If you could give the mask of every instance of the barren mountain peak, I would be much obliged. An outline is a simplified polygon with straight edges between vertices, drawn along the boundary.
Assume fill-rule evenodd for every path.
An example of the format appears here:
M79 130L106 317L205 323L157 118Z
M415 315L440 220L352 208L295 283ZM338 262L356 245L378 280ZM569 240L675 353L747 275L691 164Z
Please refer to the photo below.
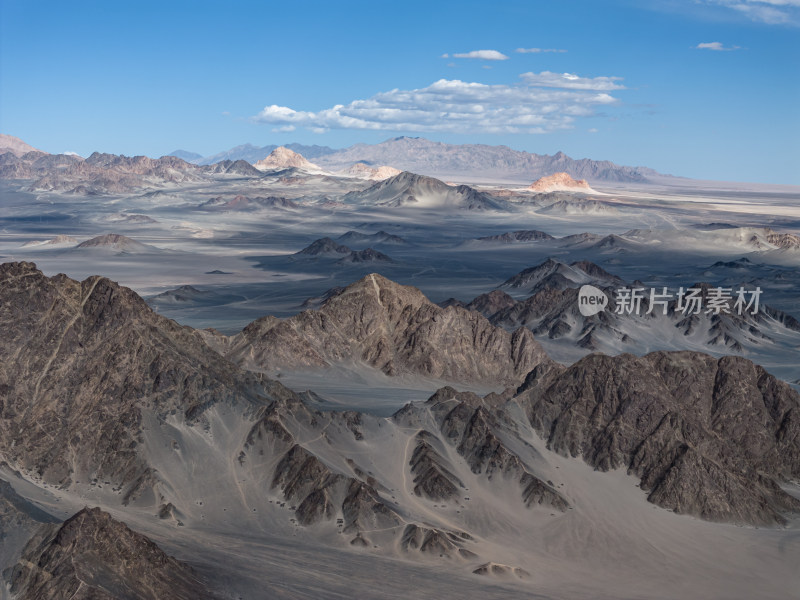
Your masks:
M308 170L321 170L318 166L305 159L302 155L282 146L280 146L272 151L268 156L261 160L257 161L254 165L258 170L293 168L300 168Z
M126 253L136 253L159 252L161 251L154 246L137 241L124 235L113 233L108 233L87 240L77 245L76 248L84 249L91 248L109 248L116 251Z
M457 307L442 308L434 304L417 288L396 283L376 273L371 273L324 301L318 311L309 310L282 321L272 319L255 321L234 337L225 356L237 363L252 369L266 371L323 367L354 359L362 361L389 375L416 373L450 381L501 383L505 385L522 380L525 374L537 364L548 359L530 331L524 328L511 332L495 327L483 315Z
M565 172L558 172L551 175L542 177L530 185L528 189L537 192L568 191L576 191L593 192L587 181L583 179L576 180Z
M210 599L214 596L204 588L190 567L169 556L148 538L135 532L98 508L85 508L67 520L61 527L50 526L51 533L41 541L35 537L29 544L11 575L12 590L20 600L53 600L61 598L129 598L154 599L158 598L191 599Z
M13 136L5 134L0 134L0 153L9 152L19 157L29 152L42 152L26 143L22 140Z

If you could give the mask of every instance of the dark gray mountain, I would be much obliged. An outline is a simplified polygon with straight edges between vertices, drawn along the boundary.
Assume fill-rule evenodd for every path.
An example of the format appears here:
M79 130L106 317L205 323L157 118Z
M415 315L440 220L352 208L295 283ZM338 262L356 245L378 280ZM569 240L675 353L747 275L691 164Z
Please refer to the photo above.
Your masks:
M307 298L301 305L301 308L319 308L323 302L336 295L342 293L345 289L345 287L339 286L327 290L320 296Z
M537 210L538 213L553 215L595 215L599 216L610 215L616 215L620 212L612 204L594 199L590 199L578 197L563 199L543 207Z
M470 210L506 210L508 206L505 201L465 185L452 186L434 178L406 171L377 183L362 191L349 192L343 196L342 201L347 203L394 207L412 206L422 208L454 208Z
M520 487L521 499L526 506L543 505L564 511L569 505L565 498L550 485L540 480L520 456L512 450L508 441L519 437L512 419L503 411L501 398L482 398L470 392L458 392L448 386L439 390L425 402L424 408L433 418L446 442L455 447L456 451L467 463L473 473L481 474L489 480L496 478L512 478ZM418 481L425 493L451 494L455 483L446 463L424 435L418 438L416 452L421 452L426 460L415 467ZM424 421L418 406L408 405L393 417L399 422L411 424Z
M336 264L354 264L377 263L390 263L394 262L389 256L379 251L369 248L357 251L353 251L348 255L338 260Z
M152 297L148 300L156 304L163 302L179 303L184 302L190 302L203 299L215 293L207 290L201 290L189 285L184 285L177 288L163 292Z
M596 264L586 261L577 261L568 265L556 259L548 258L545 262L522 271L507 280L498 287L508 289L525 289L530 292L534 292L547 288L561 289L589 283L596 285L607 286L614 285L621 286L625 283L622 279L607 272Z
M293 256L303 257L330 256L350 255L353 251L349 247L337 243L329 237L325 237L314 241L310 245L294 254Z
M0 479L0 574L19 560L21 552L29 539L44 524L55 523L59 520L18 494L8 481Z
M556 238L544 232L536 230L518 230L520 231L509 232L501 234L476 238L478 241L487 242L513 243L518 242L526 242L546 240L552 240Z
M219 196L200 204L197 208L200 210L212 212L229 212L252 211L275 208L280 209L295 209L300 208L298 204L291 200L283 197L250 197L242 195L237 195L232 197Z
M789 386L746 359L734 357L715 359L702 353L684 352L656 352L640 358L627 354L611 357L593 353L570 367L543 366L532 371L516 397L525 406L531 423L545 438L550 449L563 454L582 457L589 464L601 470L624 468L641 478L641 484L651 502L678 512L713 520L743 523L782 523L786 511L800 511L800 501L781 489L780 482L800 477L800 396Z
M411 373L464 381L511 383L506 392L484 396L443 387L426 401L408 404L388 419L356 412L318 411L282 385L237 367L207 346L200 333L154 314L136 294L99 276L78 283L63 275L47 278L29 262L0 265L0 321L5 325L0 347L0 451L10 470L17 469L34 485L55 485L70 494L80 481L101 481L105 500L121 511L132 502L165 519L185 515L203 502L188 500L182 485L202 487L226 480L242 483L242 511L260 513L276 498L307 536L329 541L334 529L342 533L342 545L398 550L422 559L458 559L471 570L496 571L482 554L495 544L491 530L474 531L465 524L485 521L485 512L469 513L482 497L501 503L504 511L578 512L594 500L584 492L573 502L570 487L551 483L553 458L533 435L536 430L553 451L581 458L598 469L627 468L656 505L706 519L742 523L780 523L800 505L779 486L800 476L800 395L748 360L687 352L655 353L643 357L590 355L567 369L546 358L528 330L503 331L472 311L434 306L418 291L372 274L331 296L320 308L283 321L268 317L255 322L221 348L229 357L256 369L275 364L325 366L359 359L389 374ZM144 538L98 510L84 510L63 525L39 527L34 507L0 485L0 514L27 515L35 531L10 577L20 598L205 598L208 593L195 575ZM502 309L510 299L499 290L485 306ZM214 470L186 461L189 447L197 461L211 456ZM227 495L219 513L239 502L237 492ZM191 483L178 485L189 468ZM481 488L469 501L468 488Z
M80 243L75 247L78 249L88 249L107 248L120 253L130 254L139 253L158 253L163 251L154 246L137 241L121 234L109 233L95 237Z
M132 502L141 495L153 501L155 477L139 451L143 411L164 415L175 411L191 421L205 408L217 402L241 403L244 407L263 404L271 395L289 393L283 386L243 372L210 349L196 332L154 313L136 293L100 276L77 282L63 275L47 278L30 263L6 263L0 266L0 320L5 323L0 353L0 452L19 469L34 474L46 483L67 488L76 481L104 480L117 489L123 502Z
M337 241L354 248L365 247L371 247L381 245L405 245L408 243L402 237L382 231L379 231L373 234L365 234L355 231L349 231L338 237Z
M652 313L646 314L650 307L649 293L642 301L640 312L632 314L617 314L614 304L616 290L629 284L590 261L579 261L568 265L551 258L541 264L522 271L498 287L511 291L525 288L530 295L527 299L516 300L500 290L480 295L467 304L453 298L445 302L480 312L496 325L511 329L523 326L530 328L537 337L568 340L587 351L596 350L612 353L627 351L641 354L651 350L683 347L690 339L693 344L702 343L711 351L742 353L770 346L780 339L784 345L793 339L800 345L800 323L793 316L767 305L760 306L757 314L738 313L731 298L726 304L727 312L714 313L684 314L673 297L667 304L666 315L662 306L655 304ZM591 284L601 289L609 299L609 309L587 318L579 313L578 290L584 284ZM711 286L706 283L696 283L692 287L701 289L700 297L707 298ZM738 262L732 263L716 263L720 266L747 264Z
M263 173L257 169L249 162L240 159L235 161L229 160L224 160L204 167L202 171L209 173L238 175L246 177L257 178L263 177Z
M20 561L10 574L11 590L17 600L161 600L167 598L178 600L198 600L220 598L207 589L190 567L165 554L159 547L147 538L133 531L98 508L81 510L62 525L50 525L37 534L26 547Z
M325 301L318 311L305 311L286 320L266 317L253 322L231 340L225 351L228 358L247 368L272 371L290 368L319 368L355 359L362 361L390 375L413 373L454 381L511 384L522 379L536 364L548 360L528 329L521 328L512 333L493 326L480 314L455 307L444 309L432 303L416 288L397 284L377 274L370 274Z

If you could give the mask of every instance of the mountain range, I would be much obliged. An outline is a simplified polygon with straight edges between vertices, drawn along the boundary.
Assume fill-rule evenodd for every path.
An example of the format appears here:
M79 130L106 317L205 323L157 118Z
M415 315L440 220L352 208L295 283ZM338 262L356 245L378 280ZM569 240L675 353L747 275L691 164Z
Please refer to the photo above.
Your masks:
M291 153L293 162L350 176L379 180L395 174L400 170L447 179L466 181L501 181L523 183L562 172L564 177L593 181L645 183L661 176L649 168L620 166L610 162L585 159L575 160L560 152L551 156L513 150L505 146L471 145L450 145L419 138L394 138L375 145L359 144L344 150L334 150L325 147L296 145L255 147L248 145L199 160L196 154L178 151L157 160L139 156L133 158L96 152L84 160L76 155L50 155L36 150L11 135L0 138L0 178L36 179L30 188L42 191L70 191L76 193L121 193L143 185L142 177L154 182L189 182L200 179L203 173L228 173L256 177L259 171L251 166L260 163L265 168L274 163L283 165L288 159L282 155ZM541 184L561 189L564 182ZM268 158L275 151L282 153L281 157Z
M153 312L134 292L98 275L79 282L62 275L47 278L31 262L0 265L0 320L7 325L0 346L0 450L11 485L41 486L64 498L85 497L139 521L147 514L151 528L181 528L195 533L175 546L184 556L204 556L204 534L228 530L237 535L303 535L320 547L427 562L484 576L506 572L522 582L535 568L519 548L557 527L577 526L604 505L569 475L565 455L603 472L624 469L639 482L640 493L655 506L707 520L743 524L782 524L800 503L780 486L800 476L800 395L752 362L738 357L716 358L693 352L656 352L643 357L591 355L566 368L548 359L527 328L508 333L471 310L437 307L416 290L372 274L330 296L319 308L282 321L266 316L232 338L186 328ZM31 536L0 564L14 593L21 598L57 598L66 589L76 598L216 597L222 583L208 562L171 557L145 536L98 509L78 510L61 523L32 509L24 498L0 481L0 519L18 518L17 533ZM278 364L321 366L358 359L391 376L412 372L461 382L493 380L510 384L503 392L481 396L447 387L384 418L353 411L319 411L290 389L258 372ZM235 548L219 548L232 569L245 556ZM309 570L302 576L313 581L322 575Z
M725 302L725 311L715 314L702 311L696 314L684 314L673 296L668 302L665 310L658 304L650 314L649 289L642 301L641 312L630 314L617 313L613 302L618 288L634 285L588 261L578 261L568 264L552 257L540 264L524 270L511 277L495 290L478 296L467 304L452 298L440 304L446 306L459 306L479 312L496 325L511 329L524 325L543 338L553 340L563 340L587 352L597 350L612 353L623 351L642 353L654 349L693 347L715 352L751 353L769 351L781 339L783 344L800 343L800 322L790 315L767 305L761 305L756 315L745 311L741 316L733 307L733 297ZM609 310L590 316L580 314L578 300L579 287L587 284L596 285L609 299ZM711 286L698 282L688 287L700 289L702 299L707 300ZM515 299L506 292L519 294L520 289L531 295L523 299Z
M643 167L629 167L602 160L574 159L561 152L551 155L543 155L515 150L508 147L477 144L456 145L437 142L418 137L396 137L377 144L359 144L339 150L321 146L307 146L286 143L285 147L313 160L315 164L330 171L342 171L359 162L369 166L387 165L398 169L445 179L514 181L526 183L557 172L563 172L577 179L585 179L589 181L644 182L651 178L662 177L656 171ZM252 163L264 158L279 146L258 147L247 144L208 157L198 158L196 154L183 151L172 152L174 156L188 157L198 164L212 164L226 159L231 160L242 159Z
M432 303L416 288L399 285L377 274L370 274L359 281L329 296L317 310L303 312L287 320L265 317L250 324L237 336L210 341L230 360L246 368L271 373L285 369L325 368L357 360L391 376L409 373L452 381L509 385L519 381L536 365L547 358L528 330L522 327L512 333L493 326L482 316L458 307L442 308ZM308 254L325 252L353 256L351 250L323 238L302 252Z

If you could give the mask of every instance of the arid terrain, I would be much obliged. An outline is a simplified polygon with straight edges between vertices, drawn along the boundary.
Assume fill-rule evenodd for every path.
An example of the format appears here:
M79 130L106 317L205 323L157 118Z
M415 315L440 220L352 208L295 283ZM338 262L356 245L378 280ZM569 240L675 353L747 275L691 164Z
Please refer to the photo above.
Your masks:
M209 157L180 152L164 157L46 154L9 135L0 137L0 534L0 597L25 599L96 598L648 598L797 598L800 578L800 187L696 181L601 161L517 152L503 146L451 145L406 136L340 150L313 146L241 147ZM588 287L605 297L606 309L587 315L581 303ZM641 290L641 304L626 310L622 290ZM688 297L698 298L702 309L686 310Z

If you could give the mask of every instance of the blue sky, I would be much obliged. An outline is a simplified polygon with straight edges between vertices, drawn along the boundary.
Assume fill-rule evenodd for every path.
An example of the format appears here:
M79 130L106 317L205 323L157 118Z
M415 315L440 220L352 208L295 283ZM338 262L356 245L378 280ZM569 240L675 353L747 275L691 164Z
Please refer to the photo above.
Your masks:
M443 142L501 144L532 152L604 159L695 178L800 184L800 0L581 0L498 2L202 2L45 2L2 0L0 28L0 129L48 152L108 152L156 156L181 148L207 155L247 142L260 145L294 142L342 147L360 142L375 143L397 135L417 135Z

